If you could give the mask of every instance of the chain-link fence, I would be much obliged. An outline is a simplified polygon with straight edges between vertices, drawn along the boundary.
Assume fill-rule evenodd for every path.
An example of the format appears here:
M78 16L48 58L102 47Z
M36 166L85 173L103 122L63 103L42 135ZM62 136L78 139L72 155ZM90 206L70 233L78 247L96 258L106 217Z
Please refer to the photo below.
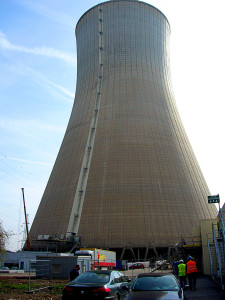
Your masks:
M30 292L42 289L47 288L51 285L52 278L51 261L49 260L30 260L29 263L29 277L28 292ZM42 279L37 282L38 281L33 279Z
M157 270L162 271L166 270L168 271L172 271L172 267L170 263L166 260L150 261L152 260L141 260L121 261L109 260L105 261L89 259L82 258L78 258L73 256L46 256L44 259L40 257L35 260L29 260L29 292L46 288L53 284L54 279L63 279L69 282L70 280L70 273L73 268L78 264L80 267L80 274L86 271L97 270L104 270L111 269L118 270L123 273L127 276L131 278L135 277L138 273L148 273L153 272Z

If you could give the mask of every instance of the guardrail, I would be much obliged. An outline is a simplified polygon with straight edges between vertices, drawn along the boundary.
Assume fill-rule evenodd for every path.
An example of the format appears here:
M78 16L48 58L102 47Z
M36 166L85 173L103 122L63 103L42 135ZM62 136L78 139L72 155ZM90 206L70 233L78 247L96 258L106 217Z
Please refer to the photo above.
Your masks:
M202 240L201 242L201 237L199 236L194 236L192 237L182 237L182 241L181 246L184 247L196 247L201 246Z

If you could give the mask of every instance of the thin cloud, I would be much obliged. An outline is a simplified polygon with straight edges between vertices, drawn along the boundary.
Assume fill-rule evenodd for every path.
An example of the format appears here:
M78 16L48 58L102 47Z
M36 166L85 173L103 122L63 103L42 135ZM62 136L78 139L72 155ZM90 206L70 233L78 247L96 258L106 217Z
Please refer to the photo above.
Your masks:
M48 88L52 89L53 87L55 91L56 88L58 91L66 96L68 96L72 99L69 99L65 97L62 98L65 100L67 101L65 102L73 103L74 99L74 93L71 92L67 89L60 85L53 82L49 80L41 74L38 72L30 68L28 68L26 69L30 71L29 72L41 80L43 84L45 84Z
M0 115L1 118L0 123L0 128L6 129L23 133L25 129L27 133L27 128L32 128L32 132L33 132L35 128L36 131L44 130L42 131L50 131L54 132L63 133L65 130L64 126L59 126L49 123L43 123L43 121L39 122L34 120L18 120L6 118L5 117Z
M7 65L7 67L13 74L17 74L21 76L28 76L34 80L38 81L38 83L43 85L43 86L47 87L48 90L53 91L54 91L54 95L56 95L56 90L61 93L60 94L59 98L62 99L70 104L74 102L74 99L75 93L70 92L68 89L47 79L44 75L30 67L22 63L11 57L10 59L13 61L13 65ZM0 41L0 45L1 47L1 43Z
M74 98L74 93L72 93L63 87L59 85L54 83L47 80L46 81L47 83L52 86L57 88L58 90L67 95L73 98ZM71 101L69 102L74 102L72 101Z
M42 5L40 0L38 1L28 1L24 0L22 1L20 0L15 2L18 4L23 6L39 15L43 16L56 22L61 24L66 27L70 28L74 28L75 26L74 22L74 18L69 15L64 13L60 11L55 11L54 9L54 5L50 5L50 8L46 7L46 1L42 1L44 5Z
M39 47L29 48L12 44L5 36L3 32L0 29L0 48L4 49L5 50L22 52L40 56L44 56L59 59L71 64L76 64L76 56L72 54L55 49L51 48L43 47Z
M38 78L49 88L54 88L55 91L55 88L60 92L66 96L72 97L69 99L65 97L62 98L65 100L67 101L65 102L73 103L75 94L71 92L62 86L46 79L43 75L36 71L30 68L29 67L29 72L34 75Z
M57 126L53 124L49 123L38 122L33 120L14 120L5 118L0 115L0 130L2 130L2 140L1 144L7 143L8 144L13 145L13 147L20 147L25 148L34 153L38 151L38 156L43 155L51 158L53 160L54 156L47 152L40 151L38 147L32 146L32 143L39 145L46 145L47 151L51 151L48 149L54 149L55 152L58 148L58 145L53 142L48 138L48 134L52 132L53 133L60 134L60 137L65 131L65 127L61 126ZM46 132L46 135L42 136L40 132ZM23 142L27 140L31 141L28 144Z
M5 156L0 155L0 158L3 158L9 160L17 161L31 164L40 165L52 166L52 163L44 162L36 161L28 160L20 158L11 157Z

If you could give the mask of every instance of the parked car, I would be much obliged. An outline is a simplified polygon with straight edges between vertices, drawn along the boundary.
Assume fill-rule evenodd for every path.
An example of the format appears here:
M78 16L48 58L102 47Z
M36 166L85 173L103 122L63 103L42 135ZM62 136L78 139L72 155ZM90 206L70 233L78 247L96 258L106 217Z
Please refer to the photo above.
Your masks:
M109 270L97 270L93 271L87 271L83 273L77 277L67 285L64 287L62 299L77 299L75 300L84 299L112 299L116 300L121 299L125 299L126 293L127 295L127 290L122 288L124 286L129 286L131 280L123 274L117 271Z
M136 263L132 264L129 268L130 269L144 269L144 267L145 269L144 264L140 263Z
M130 286L124 286L123 288L129 292L126 296L126 300L155 299L171 299L175 300L177 299L182 300L180 299L185 299L184 296L183 291L180 286L175 276L171 274L161 273L147 273L143 274L138 274L133 282Z
M10 269L6 266L4 266L0 268L2 270L8 270Z

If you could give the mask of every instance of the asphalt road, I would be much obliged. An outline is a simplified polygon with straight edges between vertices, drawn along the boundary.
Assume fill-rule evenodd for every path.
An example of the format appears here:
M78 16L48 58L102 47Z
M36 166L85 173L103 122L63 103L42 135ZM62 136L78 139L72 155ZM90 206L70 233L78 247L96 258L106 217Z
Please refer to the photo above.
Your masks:
M216 283L212 280L210 276L203 275L197 277L196 291L185 290L184 293L185 296L187 300L193 300L191 299L200 300L206 300L210 299L215 300L225 300L225 291L222 291Z
M193 300L191 299L198 300L225 300L225 291L222 291L216 283L212 280L210 276L204 275L199 275L197 278L197 287L196 291L190 291L189 289L185 289L184 294L186 298L186 300ZM151 272L151 268L146 268L143 270L138 269L136 270L127 270L123 272L130 278L134 277L139 273L147 273ZM155 272L171 273L171 272L170 268L166 270L159 270ZM188 279L187 282L188 284Z

